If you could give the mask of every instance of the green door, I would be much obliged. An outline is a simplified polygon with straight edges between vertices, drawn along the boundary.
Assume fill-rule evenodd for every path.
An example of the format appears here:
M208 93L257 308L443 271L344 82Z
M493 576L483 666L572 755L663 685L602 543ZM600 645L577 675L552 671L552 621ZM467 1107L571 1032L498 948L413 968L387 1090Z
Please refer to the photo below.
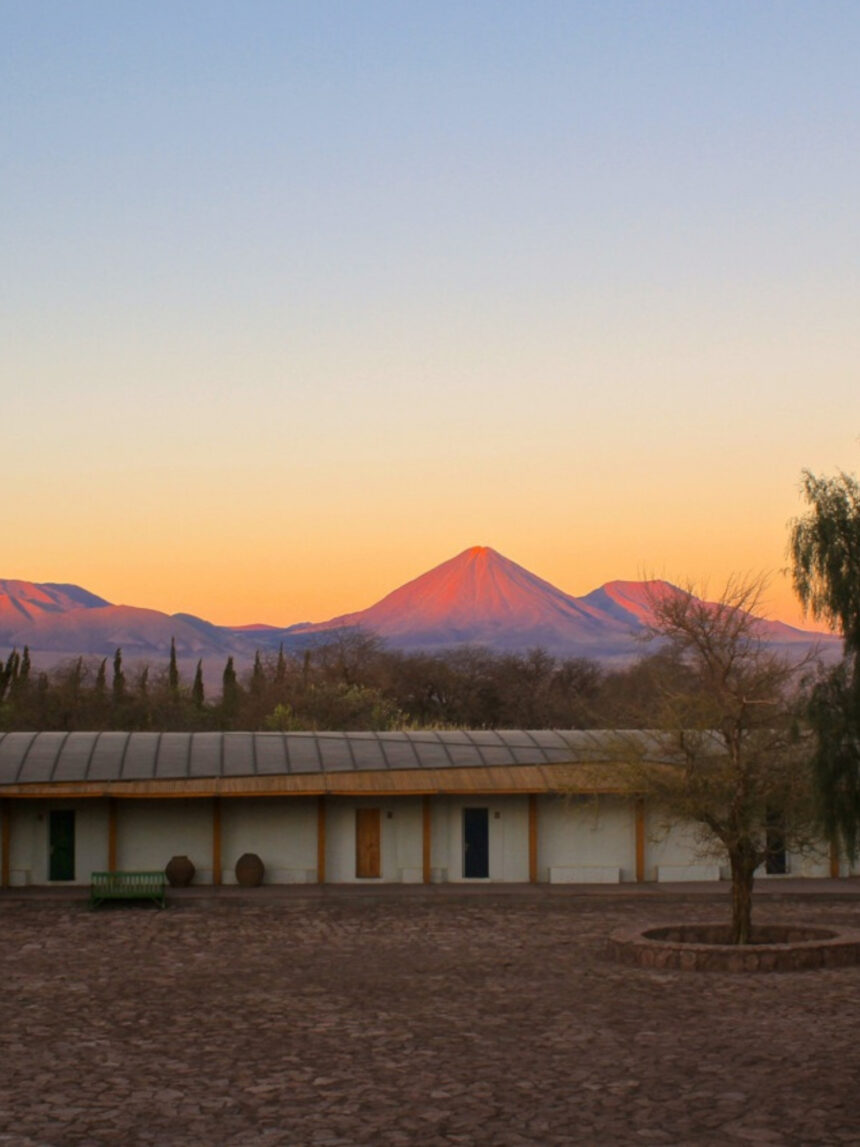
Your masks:
M52 810L49 815L49 881L71 881L75 879L75 814L73 810Z

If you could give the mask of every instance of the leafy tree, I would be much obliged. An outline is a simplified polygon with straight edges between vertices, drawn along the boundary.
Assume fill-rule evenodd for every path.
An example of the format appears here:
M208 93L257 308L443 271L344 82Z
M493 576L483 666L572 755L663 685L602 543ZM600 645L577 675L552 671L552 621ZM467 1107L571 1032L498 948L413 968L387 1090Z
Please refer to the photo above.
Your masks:
M687 591L652 600L652 635L664 641L665 674L652 684L650 716L654 735L639 739L632 772L633 783L663 811L670 823L696 823L703 850L728 857L732 887L732 941L741 945L750 941L752 896L755 870L768 860L769 852L807 845L811 837L811 783L808 752L798 732L796 683L804 665L773 652L763 638L756 613L762 582L730 583L717 603L705 603Z
M814 768L824 828L833 841L840 839L850 857L857 857L860 829L860 486L854 477L841 472L834 478L818 477L805 470L803 477L803 494L811 509L792 523L789 547L795 589L806 611L842 631L844 647L842 663L821 674L812 691L808 715L817 737Z
M273 711L264 721L264 728L271 731L285 732L301 730L303 726L296 718L289 704L278 704Z

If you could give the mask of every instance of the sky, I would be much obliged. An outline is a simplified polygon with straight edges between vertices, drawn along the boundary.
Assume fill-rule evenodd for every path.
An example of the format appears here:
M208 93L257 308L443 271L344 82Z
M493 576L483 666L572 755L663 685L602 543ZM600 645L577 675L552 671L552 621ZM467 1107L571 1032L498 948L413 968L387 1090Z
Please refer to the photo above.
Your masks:
M788 521L802 511L800 474L860 470L860 8L855 2L450 0L378 2L224 0L1 0L0 14L0 577L79 584L113 602L195 614L221 624L291 624L359 609L471 545L489 545L571 594L585 594L607 580L659 576L718 590L730 574L769 572L768 613L796 624L802 617L785 574Z

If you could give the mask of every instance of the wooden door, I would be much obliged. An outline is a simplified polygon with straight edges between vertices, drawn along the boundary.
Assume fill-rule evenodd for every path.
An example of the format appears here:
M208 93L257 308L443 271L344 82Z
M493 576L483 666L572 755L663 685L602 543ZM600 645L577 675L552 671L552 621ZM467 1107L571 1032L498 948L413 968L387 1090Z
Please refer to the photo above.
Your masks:
M381 823L380 810L376 808L356 809L356 876L360 878L381 878Z

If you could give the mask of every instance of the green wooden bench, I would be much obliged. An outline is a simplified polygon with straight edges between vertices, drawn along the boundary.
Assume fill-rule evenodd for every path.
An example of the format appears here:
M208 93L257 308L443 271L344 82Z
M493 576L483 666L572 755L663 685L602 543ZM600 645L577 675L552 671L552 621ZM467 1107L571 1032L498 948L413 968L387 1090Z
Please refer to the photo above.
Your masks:
M93 909L106 900L152 899L161 908L166 907L165 895L166 879L164 871L111 871L107 872L92 872L91 877L90 905Z

